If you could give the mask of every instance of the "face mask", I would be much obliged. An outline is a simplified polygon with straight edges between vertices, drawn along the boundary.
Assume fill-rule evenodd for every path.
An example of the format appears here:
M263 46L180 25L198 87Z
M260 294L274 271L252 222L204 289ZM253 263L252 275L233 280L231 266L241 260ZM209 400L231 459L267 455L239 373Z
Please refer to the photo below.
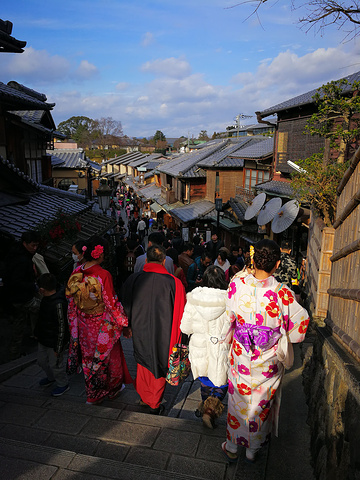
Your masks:
M78 262L79 260L79 259L78 255L76 255L73 253L72 252L72 257L74 262Z

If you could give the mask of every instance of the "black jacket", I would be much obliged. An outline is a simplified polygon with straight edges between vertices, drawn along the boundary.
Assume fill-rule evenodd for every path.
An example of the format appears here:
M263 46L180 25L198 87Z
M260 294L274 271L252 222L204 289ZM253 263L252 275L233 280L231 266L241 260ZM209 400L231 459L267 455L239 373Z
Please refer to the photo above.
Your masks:
M62 352L69 340L69 332L67 316L68 303L63 288L50 296L44 296L41 301L39 313L39 318L34 331L34 334L42 345L53 348L56 353Z
M25 248L20 242L9 252L9 256L6 260L4 280L4 284L7 300L11 303L17 303L19 304L29 302L35 295L37 290L36 287L36 279L34 265L32 261L33 255L25 249Z

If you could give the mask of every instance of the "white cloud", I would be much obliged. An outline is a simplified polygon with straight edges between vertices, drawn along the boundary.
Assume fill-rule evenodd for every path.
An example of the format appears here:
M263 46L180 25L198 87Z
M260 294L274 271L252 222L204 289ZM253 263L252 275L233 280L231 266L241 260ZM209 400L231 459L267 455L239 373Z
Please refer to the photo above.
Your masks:
M15 78L20 78L22 82L34 82L40 84L44 84L48 82L60 81L68 76L70 69L70 62L66 59L58 55L51 56L46 50L36 50L31 47L24 49L24 53L10 56L3 59L6 55L1 55L1 70L2 76L9 76Z
M181 78L185 77L190 74L191 70L190 64L182 57L179 58L171 57L166 59L158 59L153 61L149 61L141 66L142 71L152 73L156 75L160 75L177 78Z
M151 82L126 85L126 95L118 92L124 88L114 87L114 92L106 95L81 94L77 92L68 92L51 99L57 103L53 115L61 121L73 115L84 115L94 118L99 118L105 114L122 122L125 134L132 136L153 135L158 128L169 137L191 134L197 135L202 130L207 130L209 135L216 131L224 131L227 125L232 124L235 116L240 113L254 116L247 123L256 121L254 112L263 110L292 97L316 88L329 81L343 77L357 70L360 63L360 54L355 51L348 52L339 48L319 49L303 56L299 56L289 51L282 52L273 58L266 58L259 62L256 71L242 71L232 78L228 85L211 85L202 73L192 73L189 63L182 59L173 58L148 62L144 70L156 74ZM168 74L173 66L173 75Z
M88 79L93 77L99 74L97 67L86 60L81 60L80 64L75 73L76 77L80 78L81 79Z
M121 82L117 83L115 88L116 88L117 91L124 91L128 89L129 85L129 83L125 82Z
M154 35L150 32L146 32L143 37L141 42L142 46L147 47L154 43Z

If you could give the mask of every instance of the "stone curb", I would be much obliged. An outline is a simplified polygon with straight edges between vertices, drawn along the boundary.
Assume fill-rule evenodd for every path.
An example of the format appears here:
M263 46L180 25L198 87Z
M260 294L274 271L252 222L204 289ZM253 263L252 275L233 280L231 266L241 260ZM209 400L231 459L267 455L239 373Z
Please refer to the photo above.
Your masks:
M37 361L37 352L35 352L19 358L9 362L0 366L0 383L6 380L12 376L18 373L22 370L26 368Z

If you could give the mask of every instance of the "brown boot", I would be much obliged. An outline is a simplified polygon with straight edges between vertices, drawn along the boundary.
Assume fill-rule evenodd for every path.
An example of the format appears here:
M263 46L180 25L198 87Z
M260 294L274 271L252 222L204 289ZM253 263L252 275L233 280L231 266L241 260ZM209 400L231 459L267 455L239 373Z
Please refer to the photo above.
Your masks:
M215 425L215 419L219 417L223 411L224 407L221 401L217 398L211 396L206 399L204 403L204 410L202 419L204 425L208 428L213 429Z

